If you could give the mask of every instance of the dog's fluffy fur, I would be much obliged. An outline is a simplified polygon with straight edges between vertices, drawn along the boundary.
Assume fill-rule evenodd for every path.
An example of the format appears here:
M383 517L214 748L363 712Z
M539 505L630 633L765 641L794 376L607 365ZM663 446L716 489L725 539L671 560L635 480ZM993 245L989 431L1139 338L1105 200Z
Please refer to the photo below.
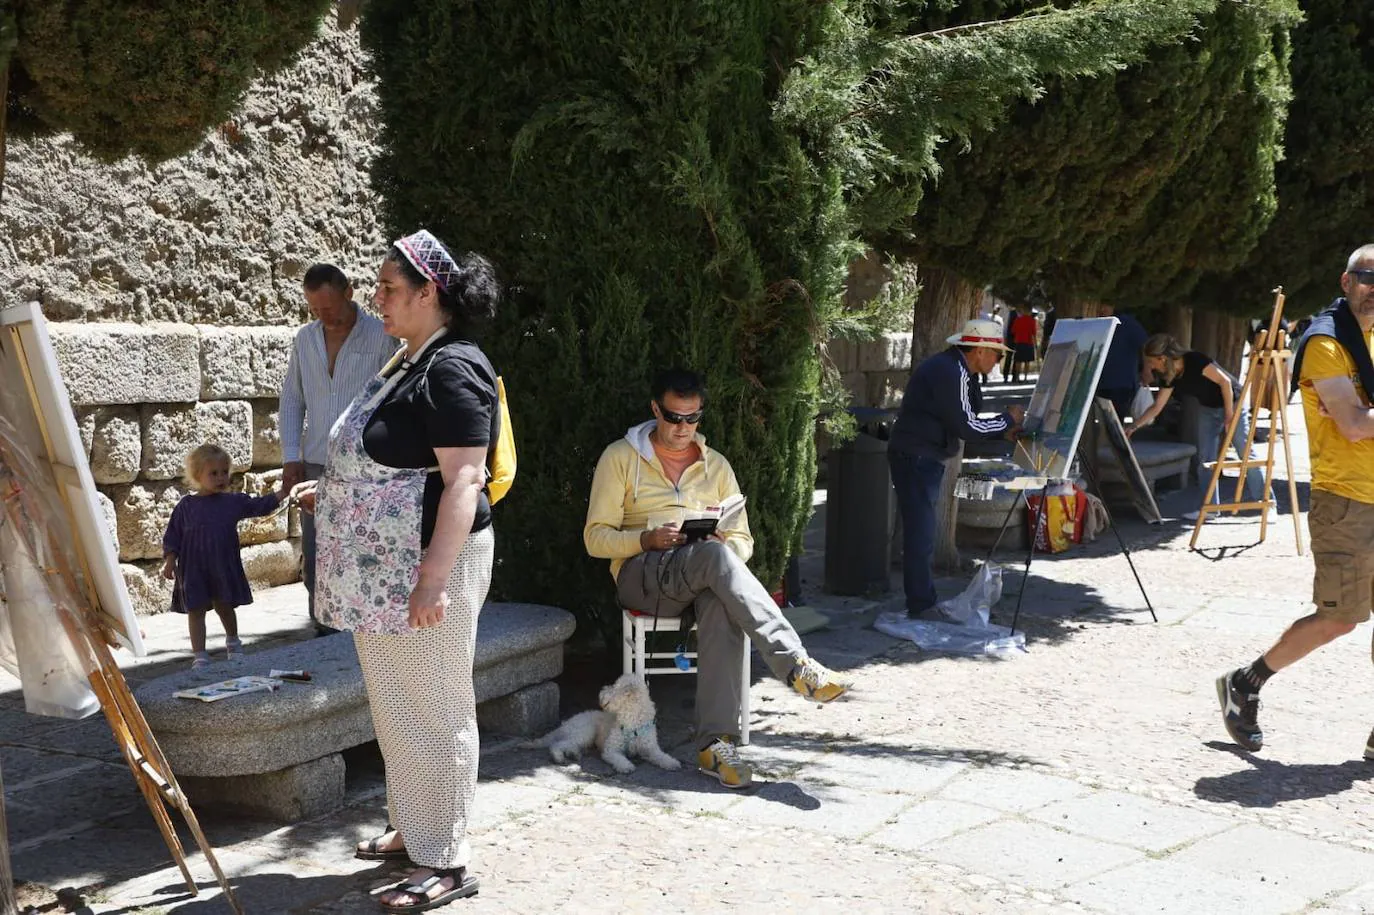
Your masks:
M645 683L637 675L626 673L601 690L599 696L600 710L582 712L563 722L555 731L531 745L548 748L553 759L560 764L576 758L595 743L605 762L621 774L632 772L635 767L628 755L636 755L664 769L675 770L680 768L681 762L659 748L655 719L655 708Z

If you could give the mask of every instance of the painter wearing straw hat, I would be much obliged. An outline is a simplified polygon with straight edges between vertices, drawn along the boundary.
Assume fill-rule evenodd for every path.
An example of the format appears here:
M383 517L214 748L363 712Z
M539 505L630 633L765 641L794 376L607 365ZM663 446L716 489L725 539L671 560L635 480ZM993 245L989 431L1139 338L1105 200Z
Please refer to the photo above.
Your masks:
M989 372L1009 350L1003 343L1002 326L991 320L969 320L960 332L946 339L951 347L921 362L912 372L888 446L888 460L903 526L904 585L908 615L916 618L937 604L932 569L936 532L936 509L946 462L958 452L960 442L1012 437L1024 418L1024 409L1017 405L996 416L983 416L980 376Z

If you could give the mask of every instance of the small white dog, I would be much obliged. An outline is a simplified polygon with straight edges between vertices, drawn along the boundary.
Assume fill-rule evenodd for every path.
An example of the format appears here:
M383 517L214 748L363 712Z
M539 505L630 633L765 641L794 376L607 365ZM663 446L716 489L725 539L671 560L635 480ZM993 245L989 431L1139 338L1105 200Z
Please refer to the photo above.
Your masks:
M580 757L581 753L595 744L605 762L623 775L636 769L628 757L632 753L666 770L678 770L681 762L659 748L655 719L655 708L644 681L634 674L622 674L612 685L601 688L599 696L600 710L582 712L566 720L555 731L528 746L548 748L554 761L563 763Z

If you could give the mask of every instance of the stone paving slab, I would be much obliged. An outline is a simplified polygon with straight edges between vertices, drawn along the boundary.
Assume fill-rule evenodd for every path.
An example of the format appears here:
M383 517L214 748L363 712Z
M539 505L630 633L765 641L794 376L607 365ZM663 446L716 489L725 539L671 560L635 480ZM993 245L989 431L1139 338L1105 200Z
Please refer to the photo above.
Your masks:
M1346 912L1374 913L1374 882L1370 882L1330 902L1329 907L1336 911Z
M1244 913L1248 915L1278 915L1302 911L1309 902L1303 895L1276 888L1257 889L1251 882L1238 880L1166 859L1143 861L1084 880L1068 888L1065 892L1070 898L1087 906L1121 915L1217 915L1221 913Z
M1105 841L1127 845L1151 852L1160 852L1210 834L1221 832L1236 825L1232 820L1121 792L1104 792L1054 803L1028 813L1030 818L1051 826Z
M885 825L871 836L872 841L889 847L914 850L995 820L1002 815L998 812L987 808L959 802L935 799L919 802L903 811L891 822Z
M1141 852L1121 846L1110 845L1056 831L1044 826L1009 820L1001 820L937 842L923 850L923 855L942 862L964 866L978 861L978 872L1037 889L1053 890L1143 858Z
M1247 882L1257 891L1275 889L1309 897L1319 897L1351 890L1366 881L1374 871L1374 855L1360 852L1258 826L1244 825L1219 835L1201 840L1171 856L1175 862Z
M872 832L912 803L911 798L898 795L881 795L842 786L824 785L810 780L770 782L755 786L739 804L730 807L724 812L727 818L745 825L762 824L848 837L858 837Z
M1009 812L1023 812L1058 801L1087 794L1088 788L1074 781L1031 771L990 767L977 767L964 772L940 790L940 796L947 800L963 801Z
M929 757L914 748L884 747L878 752L867 752L863 746L851 749L817 754L799 771L807 780L822 784L832 784L880 794L909 794L922 795L936 791L956 777L969 766L969 762Z

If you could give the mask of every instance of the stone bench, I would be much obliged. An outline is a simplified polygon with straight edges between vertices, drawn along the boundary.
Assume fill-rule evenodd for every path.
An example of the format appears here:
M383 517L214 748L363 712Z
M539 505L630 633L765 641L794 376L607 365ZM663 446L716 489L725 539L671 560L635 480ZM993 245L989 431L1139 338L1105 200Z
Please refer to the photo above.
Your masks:
M1143 474L1150 485L1153 493L1157 488L1176 489L1184 487L1191 463L1195 460L1197 450L1194 445L1176 441L1144 439L1132 439L1131 446ZM1118 463L1115 453L1109 446L1103 445L1097 451L1098 479L1109 492L1118 492L1126 489L1126 476L1124 470Z
M351 633L340 633L253 653L240 660L217 663L205 671L185 671L153 680L137 689L135 695L169 763L192 802L285 821L307 819L341 807L344 799L344 763L341 751L375 740L367 696ZM553 679L563 671L563 646L575 628L574 616L564 610L540 605L488 603L480 614L474 665L474 680L480 729L528 736L546 732L558 722L559 690ZM285 682L277 691L253 693L208 703L173 696L177 691L243 675L267 675L271 669L310 671L310 683Z

